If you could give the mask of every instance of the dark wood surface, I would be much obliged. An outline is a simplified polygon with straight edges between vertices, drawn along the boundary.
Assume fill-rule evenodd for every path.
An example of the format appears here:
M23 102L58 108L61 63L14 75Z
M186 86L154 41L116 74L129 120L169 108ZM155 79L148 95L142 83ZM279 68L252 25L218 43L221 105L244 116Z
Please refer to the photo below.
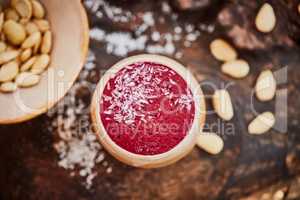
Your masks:
M36 200L50 200L139 199L258 199L265 194L273 195L277 190L283 190L286 199L300 199L300 137L299 133L300 107L300 62L299 29L299 22L300 16L296 9L296 1L277 1L273 2L276 13L280 16L275 30L269 34L262 34L257 32L254 27L253 20L259 7L263 1L230 1L214 5L213 14L208 14L198 18L194 11L180 11L178 23L184 23L189 19L192 23L207 22L215 24L217 30L212 33L201 32L201 36L188 48L178 44L177 49L181 49L184 57L177 59L192 71L200 83L210 82L219 85L234 80L220 73L220 63L213 58L208 49L209 44L212 39L218 37L224 37L235 46L241 58L245 59L251 64L251 73L246 79L237 81L229 90L232 96L235 112L235 117L230 123L234 124L234 134L223 134L225 144L224 151L216 156L212 156L197 148L192 151L188 156L175 164L161 169L144 170L130 167L123 164L106 154L106 159L112 167L112 173L105 173L106 168L99 164L94 168L98 173L91 189L87 190L82 184L82 179L79 175L71 176L69 171L58 166L58 156L53 146L56 137L55 133L48 129L50 117L44 115L25 123L0 127L0 199L7 200ZM257 76L262 69L269 68L275 71L288 65L288 82L279 87L288 90L288 130L286 134L273 129L269 133L259 136L252 136L247 133L247 125L254 115L251 111L249 96ZM106 69L121 58L106 53L104 46L95 41L91 41L91 48L96 54L97 74L89 77L87 81L96 82L100 79L99 70ZM110 23L107 18L98 19L89 12L91 27L100 27L107 30L121 30L134 31L136 22L130 22L126 24ZM123 6L135 12L147 9L159 15L160 11L158 1L123 1L117 6ZM261 112L268 110L274 111L275 100L267 103L261 103L254 100L255 109ZM213 114L208 116L207 124L212 124L220 120ZM171 28L175 25L165 21L157 29L166 29ZM203 88L206 95L212 94L213 90L204 83ZM201 12L212 13L211 7L207 6ZM85 95L84 101L87 105L90 100L90 95ZM209 110L211 103L208 97L206 101ZM129 53L133 55L143 51Z

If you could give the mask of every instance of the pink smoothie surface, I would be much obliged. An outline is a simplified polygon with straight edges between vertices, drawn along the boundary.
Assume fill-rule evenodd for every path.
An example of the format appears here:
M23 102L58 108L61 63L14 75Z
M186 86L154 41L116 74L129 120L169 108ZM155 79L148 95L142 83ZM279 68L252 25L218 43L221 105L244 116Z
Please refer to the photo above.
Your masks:
M188 133L194 120L195 112L195 104L192 93L185 80L174 70L166 66L151 62L139 62L126 66L119 71L106 83L100 102L100 114L103 125L109 136L118 146L134 154L147 155L154 155L164 153L172 149L182 141Z

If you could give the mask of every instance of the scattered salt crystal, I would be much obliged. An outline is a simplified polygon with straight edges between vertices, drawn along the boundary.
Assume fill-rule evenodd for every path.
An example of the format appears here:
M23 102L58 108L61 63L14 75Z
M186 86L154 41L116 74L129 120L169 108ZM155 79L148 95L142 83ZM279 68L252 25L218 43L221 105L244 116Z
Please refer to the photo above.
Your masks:
M171 8L169 4L167 3L169 2L163 1L161 7L163 12L166 13L170 13L171 12Z
M180 26L176 26L174 29L174 32L178 34L182 33L182 28Z
M93 39L100 41L102 41L105 37L105 32L102 30L98 28L93 28L92 30L91 28L89 35L90 33L90 38Z
M193 32L195 27L193 27L195 26L191 24L187 24L185 27L186 32L190 33Z
M197 34L193 33L190 33L186 35L186 40L191 41L195 41L197 38Z
M182 52L176 52L175 57L175 58L179 59L182 58L183 55Z
M151 38L152 40L157 42L158 41L160 40L160 33L156 31L152 33Z
M106 171L109 175L112 171L112 167L108 167Z

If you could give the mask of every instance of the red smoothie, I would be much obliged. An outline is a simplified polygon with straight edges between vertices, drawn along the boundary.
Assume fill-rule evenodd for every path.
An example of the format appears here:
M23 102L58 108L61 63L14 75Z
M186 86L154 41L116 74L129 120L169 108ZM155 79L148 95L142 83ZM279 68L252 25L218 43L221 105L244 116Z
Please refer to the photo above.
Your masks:
M176 71L166 66L151 62L139 62L124 67L119 71L106 84L102 96L100 104L100 114L103 125L109 136L117 145L126 150L133 153L143 155L154 155L164 153L173 148L182 141L189 131L193 122L195 113L195 103L191 91L186 82Z

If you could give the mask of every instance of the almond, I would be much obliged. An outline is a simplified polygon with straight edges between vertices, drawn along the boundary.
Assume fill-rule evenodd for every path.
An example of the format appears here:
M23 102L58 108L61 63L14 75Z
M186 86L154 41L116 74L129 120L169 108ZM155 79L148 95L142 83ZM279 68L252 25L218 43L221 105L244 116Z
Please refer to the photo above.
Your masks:
M6 82L2 84L1 83L0 90L1 92L8 93L13 92L17 90L17 85L13 82Z
M199 133L197 137L197 145L201 148L207 152L211 154L217 154L221 152L224 146L224 143L221 137L214 133Z
M45 14L45 11L42 5L39 1L33 0L32 0L33 14L34 17L38 19L40 19L44 18Z
M16 10L9 8L5 10L5 19L8 20L18 21L20 18L20 17L17 12Z
M0 13L0 32L1 34L4 22L4 13Z
M4 52L6 49L6 44L4 42L0 42L0 53Z
M15 7L19 0L10 0L10 3L11 7L15 8L13 7Z
M298 12L300 15L300 4L298 4Z
M276 91L276 81L273 74L271 70L266 70L262 71L258 78L256 83L255 90L257 98L261 101L268 101L273 99L275 95Z
M42 38L34 45L33 49L33 53L36 54L37 54L40 48L42 40Z
M50 25L48 21L46 20L40 19L38 20L34 20L34 22L37 26L41 32L44 32L49 30L50 29Z
M35 62L37 57L35 56L31 58L22 65L21 64L20 71L23 72L29 70L33 65Z
M249 124L248 128L248 132L251 134L262 134L268 131L274 126L275 122L275 118L273 114L274 113L269 112L265 112L259 115Z
M235 50L232 46L222 39L215 39L210 45L210 50L212 54L217 60L224 61L231 61L236 59L237 58L237 54Z
M13 62L10 62L6 64L2 65L2 67L0 69L0 82L5 82L13 80L17 75L19 70L19 68L17 67L19 67L17 62L15 61L11 61Z
M216 90L212 98L213 105L214 109L220 118L227 121L231 120L234 114L233 108L230 96L227 90L223 89L221 90Z
M266 3L260 8L260 9L256 17L255 22L256 28L260 31L264 33L266 33L271 32L274 28L276 24L276 17L273 8L270 4Z
M41 33L39 32L35 32L29 36L22 44L22 48L25 49L33 47L37 44L39 44L41 40Z
M36 85L40 80L40 76L32 73L30 72L23 72L19 74L16 78L16 84L20 87L30 87Z
M41 47L41 53L46 54L47 54L51 51L52 43L52 35L50 31L46 31L43 37Z
M32 14L32 5L30 1L28 0L18 0L20 1L16 2L15 7L14 7L21 17L28 20L31 18Z
M239 60L229 61L223 64L221 68L221 69L223 73L228 75L234 78L243 78L247 76L250 70L249 64L244 60L240 59Z
M39 74L43 72L48 66L50 62L50 59L49 55L45 54L43 54L37 58L34 64L31 69L31 72L35 74Z
M20 58L21 62L25 62L26 61L30 58L32 54L32 50L29 48L27 49L26 49L21 53Z
M0 65L8 62L14 59L19 55L19 51L15 50L8 50L2 53L0 53Z
M34 33L35 32L39 32L39 29L36 24L32 22L28 22L25 26L25 29L28 35L30 35Z
M19 45L24 41L26 37L26 33L24 27L20 24L12 20L9 20L5 22L3 26L3 30L7 39L14 45Z

